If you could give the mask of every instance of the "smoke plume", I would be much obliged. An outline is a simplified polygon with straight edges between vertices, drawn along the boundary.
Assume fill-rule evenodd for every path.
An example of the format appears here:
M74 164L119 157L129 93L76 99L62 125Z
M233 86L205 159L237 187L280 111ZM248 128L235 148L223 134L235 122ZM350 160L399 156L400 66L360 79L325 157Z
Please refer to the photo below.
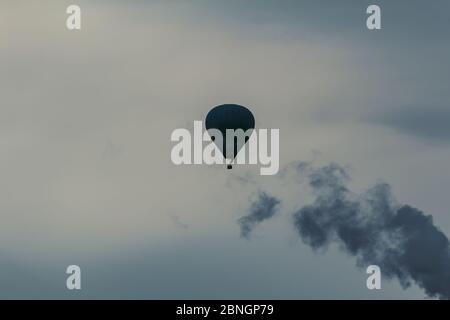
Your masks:
M364 267L374 264L379 266L384 276L390 278L397 278L403 287L407 288L414 282L425 291L428 296L444 299L450 298L450 248L448 238L433 223L432 217L411 206L397 204L392 194L390 186L384 183L377 184L362 194L354 194L347 188L349 177L347 171L336 163L317 168L308 163L301 162L295 166L295 172L305 178L314 196L314 200L309 204L301 206L293 215L293 223L303 241L315 250L325 248L331 243L336 243L345 251L356 258L357 266ZM252 206L262 211L266 201L267 196ZM273 215L273 206L267 209L272 213L265 219Z
M277 206L280 202L277 198L270 196L263 192L260 192L257 200L253 203L250 209L250 213L246 216L239 219L238 222L241 228L241 236L245 238L249 237L250 233L255 226L265 220L271 218L275 214Z

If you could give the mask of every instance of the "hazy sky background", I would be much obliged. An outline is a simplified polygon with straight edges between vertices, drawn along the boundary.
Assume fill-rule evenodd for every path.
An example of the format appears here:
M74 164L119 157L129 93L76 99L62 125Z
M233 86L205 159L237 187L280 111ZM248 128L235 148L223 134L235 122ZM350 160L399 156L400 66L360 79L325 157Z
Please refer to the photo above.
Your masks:
M0 298L249 298L283 298L287 299L332 298L422 298L426 295L416 286L404 291L396 281L383 281L381 291L367 291L365 271L357 268L354 260L334 247L319 255L303 244L293 229L288 212L258 226L250 240L240 239L237 219L246 213L257 188L241 181L256 178L260 186L292 199L308 197L280 182L278 177L257 177L259 168L235 167L231 172L219 166L174 166L170 159L170 133L176 128L193 126L193 120L202 120L212 106L234 102L251 108L259 128L280 128L280 158L282 166L296 160L336 161L350 168L353 189L360 192L380 180L390 183L398 201L412 205L431 215L443 232L450 236L450 213L448 207L450 144L450 42L450 1L234 1L36 1L0 0ZM82 291L70 293L65 287L65 267L74 263L82 268ZM382 7L382 31L370 32L365 25L367 5L378 4ZM82 31L68 31L65 26L66 7L77 3L82 9Z

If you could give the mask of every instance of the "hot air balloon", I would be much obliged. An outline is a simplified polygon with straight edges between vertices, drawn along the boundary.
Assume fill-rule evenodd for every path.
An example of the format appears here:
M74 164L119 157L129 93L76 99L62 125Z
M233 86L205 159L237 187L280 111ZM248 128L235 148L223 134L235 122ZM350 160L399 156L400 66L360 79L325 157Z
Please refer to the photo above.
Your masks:
M225 158L233 161L239 151L249 138L245 136L245 142L239 145L239 142L234 144L234 151L229 155L227 155L226 146L226 130L231 129L236 130L241 128L244 132L250 129L253 130L255 126L255 120L251 111L243 106L235 104L224 104L215 107L209 111L206 117L205 124L206 129L216 129L220 131L223 137L222 145L217 145ZM232 165L228 165L228 169L232 169Z

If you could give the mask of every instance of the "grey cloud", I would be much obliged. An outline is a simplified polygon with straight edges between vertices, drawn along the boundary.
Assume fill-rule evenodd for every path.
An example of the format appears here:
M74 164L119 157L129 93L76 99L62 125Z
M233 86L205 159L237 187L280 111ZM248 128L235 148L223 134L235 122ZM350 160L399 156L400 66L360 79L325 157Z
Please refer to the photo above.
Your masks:
M250 209L250 213L243 217L238 220L241 230L241 237L248 238L251 232L255 226L263 221L271 218L276 212L277 207L280 201L277 198L270 196L263 192L261 192L258 197L257 201L253 203Z
M330 165L318 169L310 168L306 170L311 186L316 198L312 204L303 207L294 214L295 225L303 241L315 249L323 247L334 241L338 242L345 251L356 257L359 266L365 266L371 264L378 264L385 275L392 278L396 277L404 287L408 287L411 280L415 281L429 296L450 299L450 251L449 240L433 223L432 217L425 214L419 210L408 205L396 206L389 184L381 183L377 184L366 192L360 195L354 195L347 188L346 183L347 177L344 169L337 165Z
M304 243L316 250L327 248L331 243L336 243L346 252L356 258L358 267L365 267L372 264L380 266L383 274L389 278L397 278L405 289L414 282L426 292L428 296L446 299L450 298L450 247L448 237L433 224L432 217L409 205L398 205L392 194L390 186L385 183L378 183L362 194L354 194L348 188L349 175L343 167L334 163L317 168L308 163L302 162L296 166L296 173L307 178L308 184L315 198L313 202L307 205L302 205L293 215L295 227ZM262 206L265 201L258 201L255 206Z
M309 0L297 0L265 1L252 0L248 1L209 1L207 5L213 13L217 13L218 18L225 17L245 26L267 24L298 26L293 34L288 32L290 37L299 34L308 35L302 31L304 26L313 27L316 34L331 35L341 35L344 42L349 34L358 35L360 40L365 38L369 41L376 41L377 45L382 45L389 39L389 43L407 42L411 41L429 42L440 41L446 38L450 24L446 14L450 8L450 3L445 0L436 0L431 3L421 0L400 0L396 1L382 0L375 1L367 0L344 0L340 1L326 0L321 1ZM368 34L365 25L365 18L367 6L377 3L382 9L383 32ZM416 35L413 39L410 34Z
M369 117L369 121L386 126L403 133L414 136L426 141L435 142L450 142L450 105L446 107L421 107L413 106L397 108L393 108L388 110L384 110L382 114Z

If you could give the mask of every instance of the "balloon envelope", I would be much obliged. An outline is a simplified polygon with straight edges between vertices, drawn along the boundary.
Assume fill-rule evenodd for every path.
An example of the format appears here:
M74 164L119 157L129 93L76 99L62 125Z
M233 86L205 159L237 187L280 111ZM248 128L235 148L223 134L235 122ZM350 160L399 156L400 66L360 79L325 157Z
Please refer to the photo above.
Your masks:
M234 104L223 104L215 107L209 111L206 117L205 124L206 129L218 129L222 134L222 145L216 145L221 151L224 157L233 160L239 151L249 138L247 136L243 144L236 143L236 138L235 141L234 150L231 156L227 157L226 144L226 130L231 129L236 130L241 128L244 132L250 129L253 130L255 126L255 120L253 115L250 110L242 106Z

